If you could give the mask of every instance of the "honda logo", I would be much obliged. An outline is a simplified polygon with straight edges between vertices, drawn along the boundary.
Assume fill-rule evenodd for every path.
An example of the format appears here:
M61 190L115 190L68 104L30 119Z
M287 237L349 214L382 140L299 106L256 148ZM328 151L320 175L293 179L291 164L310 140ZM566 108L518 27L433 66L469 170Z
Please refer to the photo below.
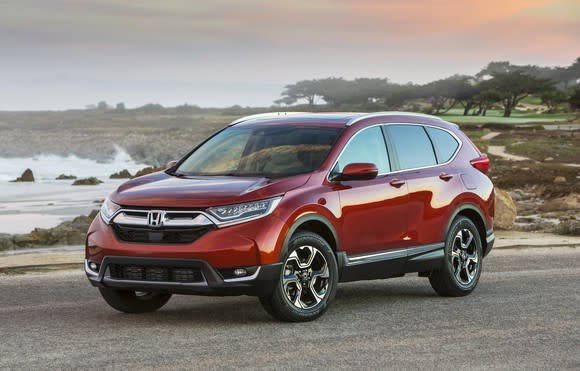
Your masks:
M158 227L162 226L165 218L165 211L157 210L153 210L148 212L147 219L148 225L151 227Z

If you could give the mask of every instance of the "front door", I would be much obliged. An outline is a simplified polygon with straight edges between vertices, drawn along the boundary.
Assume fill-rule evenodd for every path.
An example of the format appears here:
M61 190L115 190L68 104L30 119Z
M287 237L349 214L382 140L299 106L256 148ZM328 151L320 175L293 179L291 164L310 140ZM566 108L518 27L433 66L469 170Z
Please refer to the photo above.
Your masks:
M351 163L373 163L377 166L379 175L373 180L343 181L335 185L335 189L339 194L342 214L341 223L341 248L350 256L361 255L384 252L395 249L404 247L408 245L406 233L407 229L408 195L406 180L400 175L389 175L391 167L383 133L380 126L376 126L363 129L355 134L346 145L338 160L332 172L339 172L347 165Z

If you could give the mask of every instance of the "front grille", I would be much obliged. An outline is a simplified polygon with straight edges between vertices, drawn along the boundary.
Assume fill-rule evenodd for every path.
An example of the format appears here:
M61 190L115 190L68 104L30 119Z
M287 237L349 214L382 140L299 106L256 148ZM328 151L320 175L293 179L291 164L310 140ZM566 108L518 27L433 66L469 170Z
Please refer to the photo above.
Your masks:
M153 266L134 265L110 264L109 269L111 278L121 280L147 281L152 282L168 282L191 283L203 282L204 280L203 276L199 268L179 267Z
M122 226L117 224L113 224L113 228L116 235L119 240L127 242L148 243L168 244L185 243L190 243L195 241L213 228L214 227L204 226L190 228L176 229L155 229L130 226Z

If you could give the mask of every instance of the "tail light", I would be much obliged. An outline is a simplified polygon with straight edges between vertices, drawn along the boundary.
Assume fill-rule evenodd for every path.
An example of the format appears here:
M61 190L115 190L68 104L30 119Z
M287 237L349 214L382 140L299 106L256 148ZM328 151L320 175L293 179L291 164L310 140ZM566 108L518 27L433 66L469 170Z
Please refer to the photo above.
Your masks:
M481 156L477 158L470 161L471 165L478 170L485 174L488 174L489 168L489 159L486 154L482 154Z

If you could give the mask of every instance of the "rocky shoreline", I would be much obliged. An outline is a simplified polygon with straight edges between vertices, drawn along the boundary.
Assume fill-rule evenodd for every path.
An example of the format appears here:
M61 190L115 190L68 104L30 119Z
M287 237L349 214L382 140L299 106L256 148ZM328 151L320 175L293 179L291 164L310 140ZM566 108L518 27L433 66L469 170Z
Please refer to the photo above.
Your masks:
M26 248L38 248L43 247L84 244L85 236L90 224L98 214L98 210L93 210L90 214L79 216L70 221L66 221L53 228L36 228L29 233L23 234L0 234L0 250L14 250ZM519 192L508 192L496 188L496 196L495 200L496 210L494 222L494 229L499 230L532 231L549 232L572 235L578 235L578 224L574 224L575 220L571 220L572 223L568 223L568 229L564 229L564 224L558 228L554 227L560 224L542 222L541 218L529 220L529 216L517 216L518 203L522 200L526 200L527 204L537 202L522 197ZM558 207L559 203L566 202L566 199L543 204L546 211ZM575 202L576 207L580 200L577 195L573 200L567 200L569 207L571 202ZM515 194L515 202L511 195Z
M15 250L25 248L33 248L54 246L63 245L75 245L84 244L86 233L91 223L98 213L98 210L94 210L88 215L82 215L70 221L66 221L53 228L36 228L29 233L23 234L0 234L0 251L7 250Z

